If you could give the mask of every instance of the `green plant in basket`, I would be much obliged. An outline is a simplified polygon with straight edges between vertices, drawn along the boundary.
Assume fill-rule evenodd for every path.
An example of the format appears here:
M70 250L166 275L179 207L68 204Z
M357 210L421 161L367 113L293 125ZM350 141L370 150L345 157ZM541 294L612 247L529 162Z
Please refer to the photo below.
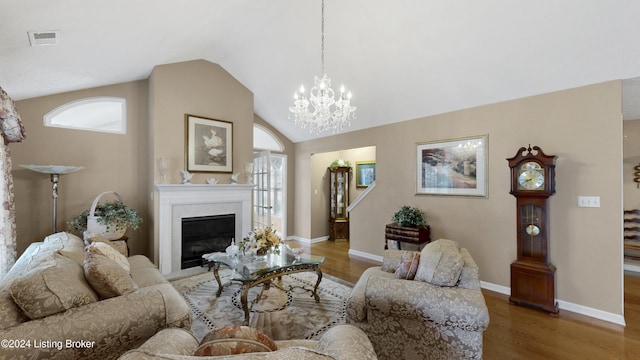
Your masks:
M400 208L392 217L392 224L405 227L416 227L428 225L423 211L418 208L405 205Z
M105 225L108 231L113 230L113 228L120 228L125 227L137 230L142 222L142 218L138 215L136 211L127 207L123 203L114 201L98 204L95 209L94 215L98 217L98 223ZM83 233L87 230L87 216L91 214L89 210L85 210L67 222L67 231L73 233L82 237Z

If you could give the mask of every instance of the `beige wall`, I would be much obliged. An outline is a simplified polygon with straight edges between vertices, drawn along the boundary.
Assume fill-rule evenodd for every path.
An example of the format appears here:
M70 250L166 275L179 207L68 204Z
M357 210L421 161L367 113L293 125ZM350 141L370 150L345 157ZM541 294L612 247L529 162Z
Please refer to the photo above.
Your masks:
M331 152L318 153L311 156L311 174L310 178L311 184L311 188L310 199L311 207L310 211L311 215L311 227L310 240L318 241L328 238L329 234L329 228L328 224L329 216L329 203L330 195L328 166L334 161L341 158L341 151L333 151Z
M62 232L66 227L65 222L90 206L96 196L104 191L113 190L121 195L126 205L137 210L143 218L143 229L134 232L129 230L131 252L135 254L146 253L148 245L148 226L151 222L146 207L148 197L146 193L146 174L149 170L147 162L147 81L137 81L127 83L24 100L16 103L26 129L27 136L24 142L11 144L13 168L19 255L32 242L40 241L52 231L52 188L49 175L36 173L22 168L18 164L49 164L86 166L82 171L60 176L57 218L57 229ZM127 135L94 132L48 127L43 126L43 116L48 112L66 103L83 98L97 96L113 96L127 98Z
M253 94L220 66L203 60L185 62L156 66L150 77L149 96L150 129L151 149L149 158L154 179L148 183L149 192L153 191L153 184L159 181L156 158L163 157L169 159L169 183L181 183L180 170L187 170L184 159L185 149L185 114L190 114L233 122L233 173L240 173L244 179L245 164L253 161ZM230 183L231 174L217 173L194 173L192 183L204 184L209 177L216 177L220 183ZM157 223L154 227L154 245L158 242ZM154 258L157 264L157 246L153 246ZM154 205L154 219L157 219L157 210Z
M513 157L520 146L538 145L548 154L557 155L556 180L556 194L550 198L550 259L556 267L557 299L616 314L622 314L623 298L621 229L622 189L621 157L622 152L621 82L615 81L460 111L364 130L296 144L297 181L303 184L296 189L296 197L308 197L311 171L311 154L376 144L377 188L351 212L351 250L383 256L384 226L397 208L405 204L419 207L425 211L432 229L433 238L451 238L469 249L480 268L481 280L500 286L510 287L509 265L516 257L515 198L509 194L509 170L506 158ZM488 177L489 197L481 198L415 195L415 143L470 136L488 134L489 144ZM297 201L296 234L304 234L313 210L305 201ZM601 208L577 208L578 195L601 196Z

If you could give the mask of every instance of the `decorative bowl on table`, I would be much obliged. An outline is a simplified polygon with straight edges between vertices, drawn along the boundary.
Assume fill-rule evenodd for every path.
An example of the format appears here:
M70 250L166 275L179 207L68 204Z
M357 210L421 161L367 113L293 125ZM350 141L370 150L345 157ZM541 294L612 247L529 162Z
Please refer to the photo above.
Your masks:
M292 247L288 244L286 244L287 249L288 249L292 252L295 257L295 260L300 260L302 255L304 252L304 248L302 247Z

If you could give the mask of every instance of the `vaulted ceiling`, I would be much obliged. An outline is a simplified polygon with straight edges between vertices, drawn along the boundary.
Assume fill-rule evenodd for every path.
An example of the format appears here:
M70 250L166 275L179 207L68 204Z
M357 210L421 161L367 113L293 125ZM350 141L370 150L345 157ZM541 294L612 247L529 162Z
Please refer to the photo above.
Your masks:
M487 104L617 79L640 77L640 2L636 0L551 0L525 1L495 0L475 1L451 0L325 0L325 52L326 70L336 89L342 83L353 92L357 117L349 131ZM16 100L147 78L155 65L197 59L205 59L219 64L254 93L255 112L295 142L318 137L305 130L295 128L289 114L293 93L303 83L309 89L315 75L320 75L320 0L114 0L101 2L81 0L0 0L0 85ZM60 45L30 47L28 32L60 31ZM636 79L625 83L625 105L638 102L640 90ZM625 106L626 117L640 118L630 112L639 107Z

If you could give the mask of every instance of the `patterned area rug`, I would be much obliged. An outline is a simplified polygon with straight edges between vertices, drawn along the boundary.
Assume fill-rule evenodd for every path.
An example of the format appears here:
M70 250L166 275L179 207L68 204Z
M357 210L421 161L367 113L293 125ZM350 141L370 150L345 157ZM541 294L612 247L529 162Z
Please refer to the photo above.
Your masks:
M275 286L265 289L260 285L249 290L248 303L251 310L250 317L250 326L258 329L274 340L301 339L318 339L328 328L345 322L345 313L346 301L352 289L352 285L339 279L324 274L318 290L320 302L316 303L311 293L318 276L310 271L283 276L281 281L274 281ZM182 279L171 281L172 285L181 293L192 310L192 332L200 340L212 329L230 325L241 325L244 319L244 314L240 301L240 282L230 280L233 270L221 269L220 274L223 285L223 291L220 297L216 297L218 285L211 271ZM255 301L259 295L259 300Z

